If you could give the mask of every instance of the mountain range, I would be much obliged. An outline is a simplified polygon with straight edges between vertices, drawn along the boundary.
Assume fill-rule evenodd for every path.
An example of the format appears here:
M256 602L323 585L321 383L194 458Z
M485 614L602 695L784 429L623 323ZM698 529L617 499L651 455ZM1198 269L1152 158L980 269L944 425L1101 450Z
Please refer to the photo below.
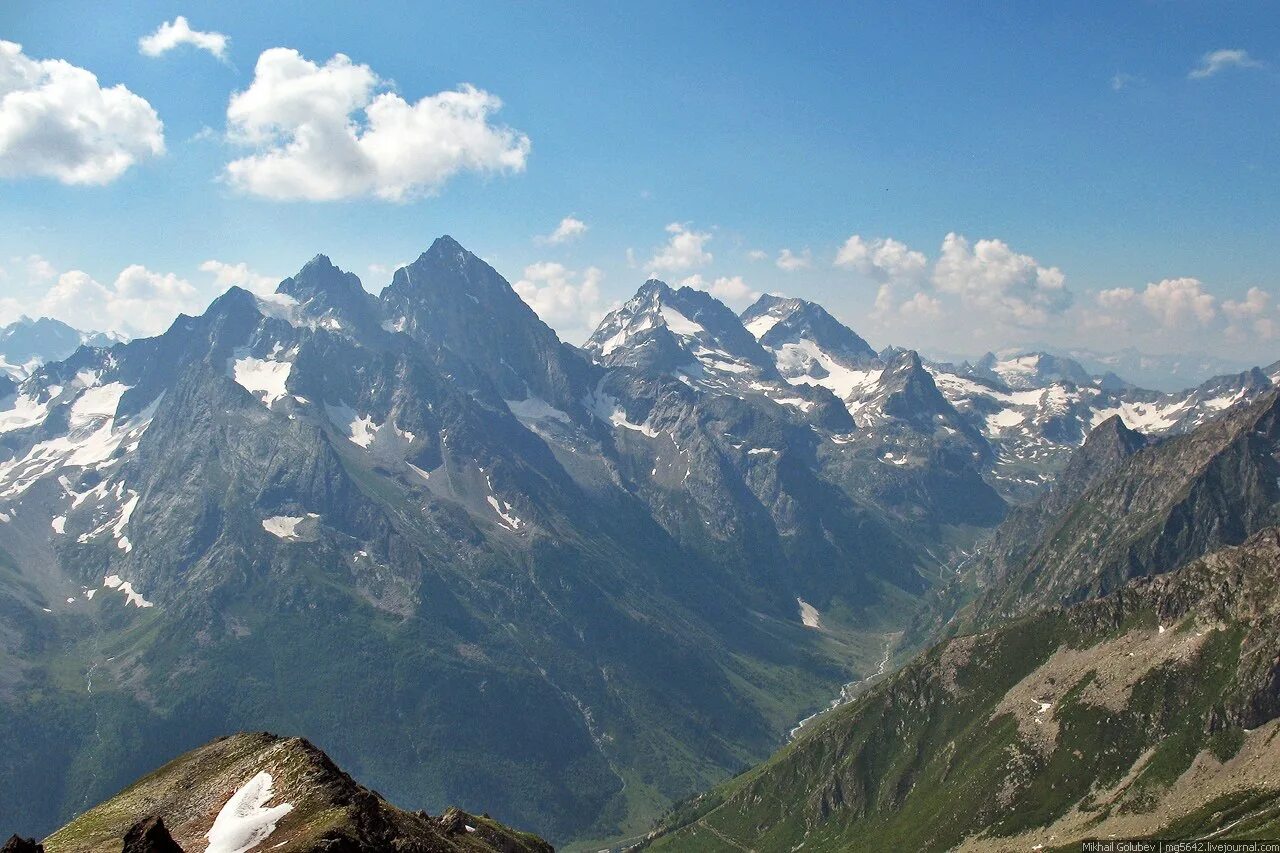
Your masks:
M157 337L79 348L13 381L0 415L0 824L43 835L173 756L232 730L298 731L393 801L437 811L454 802L581 848L645 837L655 815L770 754L804 716L857 695L869 677L939 636L994 629L1006 619L1122 593L1132 580L1235 545L1273 521L1274 479L1267 481L1277 366L1221 377L1183 393L1150 392L1041 352L954 366L893 347L878 352L817 304L767 295L740 316L705 292L649 280L579 348L560 341L494 269L444 236L375 295L320 255L264 298L235 287ZM1068 509L1087 499L1105 515L1136 491L1143 495L1141 529L1114 522L1086 555L1078 545L1028 547L1055 535L1083 541ZM802 728L793 751L861 709L864 701ZM1159 455L1160 475L1136 468ZM1081 575L1084 557L1104 567Z

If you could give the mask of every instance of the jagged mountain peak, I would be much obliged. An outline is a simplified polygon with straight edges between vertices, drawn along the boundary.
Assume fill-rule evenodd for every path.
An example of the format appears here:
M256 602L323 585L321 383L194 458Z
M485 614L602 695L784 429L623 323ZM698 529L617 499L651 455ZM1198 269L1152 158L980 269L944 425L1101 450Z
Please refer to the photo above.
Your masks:
M386 329L407 334L432 347L439 347L477 373L485 375L504 399L521 400L537 396L562 410L575 413L587 391L590 364L581 354L561 341L493 267L447 235L437 238L428 250L410 264L397 270L390 285L378 296Z
M834 358L847 367L861 365L876 358L876 353L858 334L835 318L820 304L800 299L766 294L741 314L741 320L748 329L766 348L776 351L785 345L807 341L829 357Z
M679 372L717 376L728 374L750 374L757 377L778 378L774 360L745 328L736 314L710 293L686 285L675 289L659 279L648 279L630 300L606 316L586 343L584 349L607 364L622 365L663 373Z
M442 258L452 258L463 262L469 257L476 257L464 247L454 238L447 233L436 238L424 254Z
M514 291L509 284L492 266L446 234L434 240L430 246L412 262L396 270L392 281L378 296L389 308L408 302L424 302L432 305L438 310L470 311L480 308L505 307L535 316Z
M674 293L674 289L666 282L660 279L654 278L649 278L638 289L632 299L649 298L661 298Z
M974 376L984 380L997 382L1014 391L1022 391L1047 387L1056 383L1068 383L1079 386L1093 386L1099 383L1074 359L1042 351L1013 350L997 354L988 352L969 367L969 372Z
M1090 432L1082 446L1075 452L1055 482L1051 505L1060 510L1067 501L1075 498L1102 476L1116 469L1127 459L1153 442L1152 438L1129 428L1118 414L1107 418Z
M210 303L206 310L200 317L217 317L245 311L258 312L258 300L253 293L237 285L232 285ZM179 314L170 328L181 328L189 325L191 321L198 318L183 314Z
M294 275L281 281L275 292L297 303L296 312L299 318L332 331L362 332L378 326L378 309L374 297L365 290L359 277L338 267L325 254L317 254Z
M23 314L19 319L0 328L0 371L16 380L26 379L40 364L66 359L81 346L106 347L124 341L125 337L116 333L79 330L58 319L43 316L34 319Z
M783 311L795 310L809 303L802 299L793 297L787 297L772 293L764 293L753 304L743 311L741 315L745 322L754 317L779 309Z
M293 297L301 301L317 298L348 298L354 295L362 295L366 293L359 277L338 267L325 254L318 254L310 260L294 275L281 281L276 291Z

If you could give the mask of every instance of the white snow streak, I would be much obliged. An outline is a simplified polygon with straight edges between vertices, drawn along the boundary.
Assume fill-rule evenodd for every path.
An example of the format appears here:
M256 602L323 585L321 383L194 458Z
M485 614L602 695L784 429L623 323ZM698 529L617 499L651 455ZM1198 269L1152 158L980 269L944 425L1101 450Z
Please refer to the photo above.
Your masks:
M264 842L275 829L278 821L293 810L293 804L287 803L266 807L267 802L274 796L272 775L264 771L259 773L233 794L218 814L206 836L209 842L206 853L243 853Z

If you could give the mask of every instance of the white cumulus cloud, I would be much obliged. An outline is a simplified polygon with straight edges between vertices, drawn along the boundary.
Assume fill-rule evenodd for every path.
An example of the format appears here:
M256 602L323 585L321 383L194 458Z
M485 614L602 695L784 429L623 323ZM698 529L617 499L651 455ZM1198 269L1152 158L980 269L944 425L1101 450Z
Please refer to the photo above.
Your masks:
M713 255L704 248L713 236L708 232L694 231L688 224L675 222L668 225L665 230L670 236L667 243L658 249L648 262L647 266L652 273L669 272L679 272L704 266L713 260Z
M877 319L885 320L900 309L905 316L913 318L926 317L938 310L938 302L928 291L928 259L924 254L893 238L866 238L854 233L849 237L838 251L835 261L836 266L851 269L878 283L874 312Z
M60 59L36 60L25 55L20 44L0 40L0 177L48 177L70 185L98 185L111 183L137 162L164 153L163 126L151 104L121 84L103 88L94 74Z
M1100 290L1093 295L1097 310L1086 313L1082 320L1088 328L1119 329L1152 337L1163 333L1210 327L1218 316L1217 298L1205 291L1201 280L1191 277L1180 277L1148 283L1142 291L1128 286ZM1254 311L1265 307L1269 300L1265 293L1248 294L1244 301L1222 306L1229 319L1244 321Z
M110 285L105 285L92 278L88 273L78 270L62 273L52 287L39 303L39 313L60 319L76 327L112 330L136 336L157 334L169 326L179 312L196 313L201 307L196 288L189 282L171 273L161 274L136 264L125 268Z
M709 282L700 274L695 274L682 280L681 285L707 291L721 301L738 308L746 307L760 298L760 292L750 287L744 280L742 276L723 276L717 277Z
M188 45L207 52L219 59L225 60L229 38L222 33L193 30L185 16L179 15L172 21L162 22L155 31L139 39L138 46L141 54L151 57L158 57L182 45Z
M933 283L940 292L958 295L965 306L987 312L997 320L1022 327L1043 325L1050 316L1060 314L1070 306L1073 297L1065 285L1065 276L1058 268L1041 266L1033 257L1015 252L1002 240L982 239L972 244L963 236L952 232L945 236L933 273Z
M1250 56L1246 50L1240 49L1218 49L1207 53L1202 56L1198 65L1191 70L1187 76L1191 79L1205 79L1216 75L1225 70L1234 68L1243 69L1253 69L1265 67L1264 63Z
M1217 313L1215 296L1204 291L1201 280L1190 277L1181 277L1148 284L1141 296L1142 303L1148 311L1163 327L1171 329L1185 327L1207 326L1214 319Z
M553 244L559 244L568 242L581 236L588 230L589 226L582 220L572 216L566 216L560 222L552 233L541 239L545 242Z
M253 270L244 262L234 264L216 260L207 260L200 264L200 270L213 275L219 293L235 285L261 296L266 296L274 293L281 279L277 277L261 274Z
M783 248L775 262L776 266L781 270L789 272L809 268L812 264L812 252L807 248L797 254L788 248Z
M514 290L535 312L543 321L554 328L564 340L584 341L605 314L600 288L603 274L597 267L588 267L581 275L559 263L543 261L525 267L523 277L512 285Z
M410 102L393 92L378 90L387 84L369 68L339 53L320 66L289 48L272 48L260 54L251 86L232 95L226 112L230 140L257 149L253 154L227 164L226 177L240 191L273 199L322 201L371 196L397 203L438 191L450 178L465 170L484 173L524 171L531 144L528 136L490 121L503 104L498 97L468 84Z
M874 238L869 240L855 234L849 237L837 253L835 265L856 270L879 281L914 279L923 276L929 262L925 255L892 238Z
M1222 312L1228 320L1227 335L1233 339L1246 340L1252 337L1263 340L1271 340L1276 337L1277 323L1270 294L1257 287L1250 287L1243 300L1223 300L1222 305Z

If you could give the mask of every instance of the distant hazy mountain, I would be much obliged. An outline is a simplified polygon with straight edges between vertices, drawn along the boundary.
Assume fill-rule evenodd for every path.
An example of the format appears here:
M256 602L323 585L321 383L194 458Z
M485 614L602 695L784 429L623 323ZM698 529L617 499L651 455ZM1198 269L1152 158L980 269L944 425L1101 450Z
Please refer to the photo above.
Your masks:
M1084 347L1057 347L1044 344L1036 344L1002 350L975 360L972 355L950 353L930 348L929 355L939 361L958 363L968 361L975 364L988 359L1009 361L1028 354L1039 353L1074 362L1096 379L1112 373L1120 382L1162 392L1174 392L1200 384L1213 377L1243 372L1252 366L1274 362L1280 355L1280 349L1270 352L1260 348L1257 362L1252 363L1194 352L1167 354L1146 353L1130 347L1112 351L1097 350Z
M81 345L97 347L108 346L124 339L114 333L82 332L56 319L42 317L34 320L25 316L16 321L0 328L0 369L14 379L23 379L42 363L66 359Z
M1143 353L1130 347L1113 352L1101 352L1080 348L1067 349L1063 354L1075 359L1091 372L1100 373L1112 372L1140 386L1166 392L1172 392L1202 383L1211 377L1242 372L1250 367L1249 363L1192 352L1172 354L1157 354ZM1280 353L1260 350L1258 354L1264 364L1274 360Z

